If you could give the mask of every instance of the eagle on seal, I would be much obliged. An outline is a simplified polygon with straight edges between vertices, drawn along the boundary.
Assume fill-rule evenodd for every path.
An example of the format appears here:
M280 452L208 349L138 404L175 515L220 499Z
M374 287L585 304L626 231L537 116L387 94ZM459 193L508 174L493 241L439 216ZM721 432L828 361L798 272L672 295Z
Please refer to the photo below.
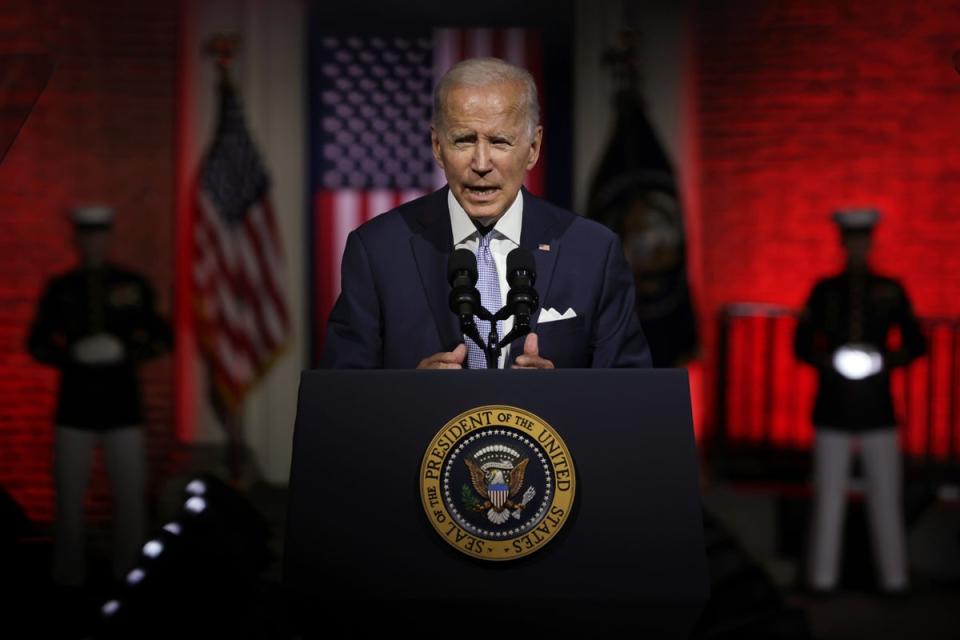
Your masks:
M501 524L509 518L510 512L523 508L526 502L516 502L512 500L519 492L522 487L529 458L525 458L512 467L505 465L490 466L486 471L480 468L475 461L469 458L465 458L465 462L469 470L472 486L484 501L473 508L477 511L488 511L488 518L497 524Z

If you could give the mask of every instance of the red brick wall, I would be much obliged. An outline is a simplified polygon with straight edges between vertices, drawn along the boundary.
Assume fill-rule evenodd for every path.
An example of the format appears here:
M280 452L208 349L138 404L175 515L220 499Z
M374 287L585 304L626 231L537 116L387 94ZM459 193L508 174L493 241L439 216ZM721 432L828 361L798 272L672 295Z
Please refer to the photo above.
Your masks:
M144 3L109 0L82 2L44 0L25 2L0 2L0 53L48 52L57 65L49 83L0 167L0 327L0 482L39 522L52 519L51 418L57 380L55 371L35 364L24 350L27 327L46 278L74 263L65 211L73 204L96 201L114 204L118 213L112 258L146 274L157 289L161 311L169 317L173 281L174 141L176 84L177 2ZM143 372L152 468L156 470L172 440L171 363L168 356L147 366ZM97 465L90 499L94 516L106 515L108 494L101 465Z
M960 47L960 4L946 0L919 3L840 0L836 2L794 0L781 2L701 2L694 26L697 61L698 117L701 135L700 210L703 298L710 353L715 354L713 327L718 307L730 301L757 301L800 307L815 279L840 269L842 256L828 213L842 205L877 205L885 216L876 233L875 264L879 271L902 278L920 314L960 316L960 78L952 67L951 53Z

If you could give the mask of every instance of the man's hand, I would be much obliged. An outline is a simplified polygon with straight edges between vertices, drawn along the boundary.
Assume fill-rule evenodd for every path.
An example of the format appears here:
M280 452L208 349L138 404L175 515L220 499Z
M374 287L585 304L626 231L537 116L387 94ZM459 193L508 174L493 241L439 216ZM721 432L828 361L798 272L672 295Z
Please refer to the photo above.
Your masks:
M422 360L416 369L461 369L467 352L465 344L460 344L453 350L449 352L440 352Z
M539 356L538 343L538 338L535 332L527 335L524 344L523 353L516 358L515 362L512 366L513 369L555 369L554 364L550 361Z

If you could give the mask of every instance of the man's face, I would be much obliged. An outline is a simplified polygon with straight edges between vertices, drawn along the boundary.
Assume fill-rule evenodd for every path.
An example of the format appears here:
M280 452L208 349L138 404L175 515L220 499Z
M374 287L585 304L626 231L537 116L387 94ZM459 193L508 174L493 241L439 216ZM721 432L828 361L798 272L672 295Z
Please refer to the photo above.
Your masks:
M75 233L75 240L77 249L82 263L89 266L100 266L105 260L107 255L110 235L108 230L77 230Z
M847 262L849 267L855 269L862 269L866 268L869 256L872 246L872 236L868 233L851 233L843 236L842 240L847 256Z
M446 95L445 112L441 129L432 128L432 146L435 159L444 172L451 191L468 215L484 224L494 223L514 201L527 171L535 165L538 159L543 128L537 125L531 137L528 128L527 115L523 109L521 86L515 83L504 83L480 87L454 86Z

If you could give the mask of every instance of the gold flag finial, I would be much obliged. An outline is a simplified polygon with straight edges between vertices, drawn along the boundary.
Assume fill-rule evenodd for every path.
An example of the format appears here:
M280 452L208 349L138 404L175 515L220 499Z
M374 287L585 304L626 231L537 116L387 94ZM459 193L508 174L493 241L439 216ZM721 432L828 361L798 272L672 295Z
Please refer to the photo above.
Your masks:
M240 45L240 36L235 33L217 33L210 37L205 44L203 50L205 54L214 58L218 68L222 72L224 79L228 78L229 71Z
M602 61L612 72L616 93L624 95L634 95L638 93L640 86L639 58L641 45L641 35L638 30L630 27L624 27L618 34L616 43L604 51Z

